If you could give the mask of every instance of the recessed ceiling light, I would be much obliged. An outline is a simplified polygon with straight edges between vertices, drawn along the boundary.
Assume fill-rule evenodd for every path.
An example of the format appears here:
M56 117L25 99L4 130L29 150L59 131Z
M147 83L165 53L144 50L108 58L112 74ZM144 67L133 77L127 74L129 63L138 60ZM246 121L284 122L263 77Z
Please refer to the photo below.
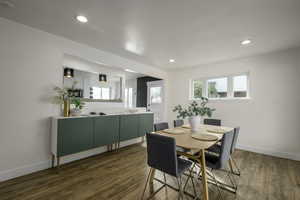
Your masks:
M173 59L169 59L170 64L171 63L174 63L176 61Z
M130 69L125 69L126 72L137 73L137 72Z
M249 39L245 39L247 40L244 40L240 43L243 45L247 45L251 44L252 41Z
M79 22L83 23L87 23L88 21L88 20L85 16L81 15L77 15L79 16L76 16L76 18Z

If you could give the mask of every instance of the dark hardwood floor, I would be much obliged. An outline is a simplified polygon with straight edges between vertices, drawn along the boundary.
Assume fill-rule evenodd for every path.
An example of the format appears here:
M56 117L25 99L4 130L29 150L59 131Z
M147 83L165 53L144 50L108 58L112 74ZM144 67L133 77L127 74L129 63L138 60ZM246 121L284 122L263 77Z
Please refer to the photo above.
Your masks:
M122 149L117 152L106 153L85 159L77 161L61 166L59 173L53 169L49 169L0 183L0 199L3 200L75 200L79 199L90 200L132 200L139 199L144 186L148 169L146 162L146 149L141 145L133 145ZM300 200L300 162L283 159L242 151L237 151L234 156L242 171L242 176L236 179L238 182L238 191L236 195L224 191L223 194L226 200L232 199L245 200ZM167 192L163 188L154 199L158 200L169 199L177 199L177 193L168 188ZM218 199L216 187L209 184L211 200ZM173 178L167 177L168 181L173 185ZM200 187L201 182L199 180L196 186ZM218 173L221 177L224 173ZM162 174L157 173L158 177ZM157 183L155 187L160 186Z

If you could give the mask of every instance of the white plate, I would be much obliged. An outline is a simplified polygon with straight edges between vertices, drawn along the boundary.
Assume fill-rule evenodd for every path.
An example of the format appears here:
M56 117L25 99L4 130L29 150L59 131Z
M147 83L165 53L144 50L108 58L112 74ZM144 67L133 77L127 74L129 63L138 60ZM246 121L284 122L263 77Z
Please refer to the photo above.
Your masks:
M226 133L226 130L222 128L208 128L207 131L213 133L217 133L222 134Z
M198 140L205 141L211 141L209 142L217 141L218 139L218 137L214 135L208 134L206 134L200 133L201 134L197 133L199 134L195 133L197 134L192 134L191 137Z
M184 125L180 127L183 127L181 128L191 129L190 125Z
M184 134L185 132L183 130L179 129L164 129L166 130L162 130L162 132L170 134L176 134L174 135Z

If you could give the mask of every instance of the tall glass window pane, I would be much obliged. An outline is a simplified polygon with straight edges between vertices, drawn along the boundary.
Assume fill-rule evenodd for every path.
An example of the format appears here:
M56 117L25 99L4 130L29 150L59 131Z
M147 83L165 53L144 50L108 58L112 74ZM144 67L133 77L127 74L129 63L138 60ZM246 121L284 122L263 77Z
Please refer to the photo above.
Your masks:
M201 98L203 95L203 82L199 80L194 80L193 83L193 98L196 99Z
M110 89L108 88L102 88L102 92L101 90L102 94L102 99L109 100L110 98Z
M97 87L92 87L91 93L92 91L91 95L93 99L101 99L101 88Z
M211 98L226 98L228 95L228 79L225 77L223 78L210 79L207 81L208 93L208 97Z
M150 102L153 103L161 103L162 101L161 94L162 96L161 91L161 87L151 87L150 90Z
M233 79L233 89L234 97L246 97L248 96L247 92L248 84L247 75L242 75L238 76L234 76Z
M128 106L131 107L133 106L133 88L129 88L128 91Z
M128 88L125 88L125 97L124 101L125 107L128 107Z

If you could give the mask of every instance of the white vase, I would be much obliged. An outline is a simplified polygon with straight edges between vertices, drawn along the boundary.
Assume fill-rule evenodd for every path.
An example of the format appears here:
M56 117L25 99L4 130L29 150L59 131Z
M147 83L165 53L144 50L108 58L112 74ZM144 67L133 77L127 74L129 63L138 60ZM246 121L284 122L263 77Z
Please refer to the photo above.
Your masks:
M77 108L73 108L72 110L71 108L71 115L74 116L80 116L82 114L82 110Z
M189 123L191 127L191 131L193 132L197 132L199 129L201 120L200 116L193 116L188 119L189 121Z

